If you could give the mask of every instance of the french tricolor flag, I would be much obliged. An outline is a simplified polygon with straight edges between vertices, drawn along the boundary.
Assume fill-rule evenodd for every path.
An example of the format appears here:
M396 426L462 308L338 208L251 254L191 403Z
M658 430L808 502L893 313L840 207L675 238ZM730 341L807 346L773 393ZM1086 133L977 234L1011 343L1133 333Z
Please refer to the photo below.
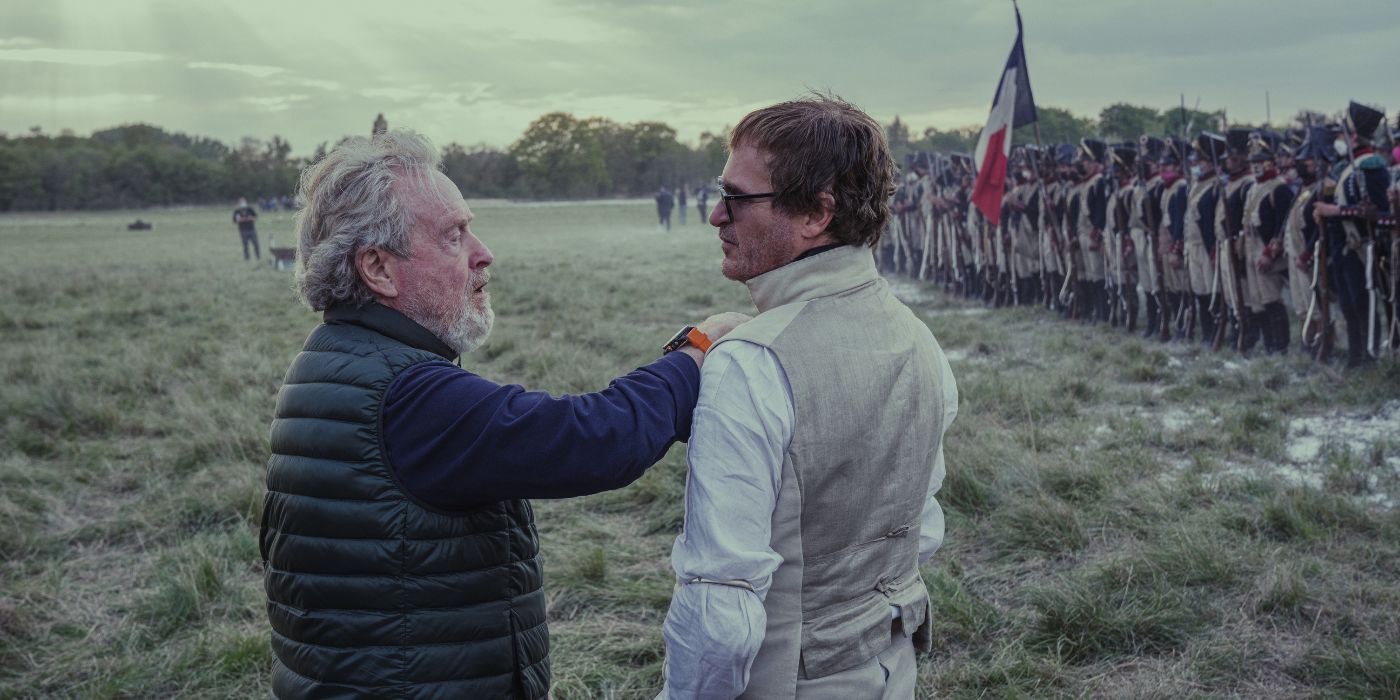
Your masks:
M994 226L999 222L1009 156L1011 150L1013 129L1036 122L1037 118L1024 55L1021 17L1016 7L1017 36L996 92L986 128L982 132L975 151L977 176L972 195L972 202Z

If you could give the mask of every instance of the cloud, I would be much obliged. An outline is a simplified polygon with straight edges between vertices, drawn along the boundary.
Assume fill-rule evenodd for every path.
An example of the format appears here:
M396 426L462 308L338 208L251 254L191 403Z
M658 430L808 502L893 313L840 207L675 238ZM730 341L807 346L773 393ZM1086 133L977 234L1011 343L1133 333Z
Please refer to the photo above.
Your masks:
M231 71L241 73L260 78L286 73L287 69L275 66L239 64L197 61L186 64L189 69L207 69Z
M310 96L302 94L292 94L283 96L263 97L244 97L242 101L260 108L268 112L283 112L296 105L311 100Z
M0 62L47 63L101 67L163 60L163 55L146 52L78 49L40 48L22 48L18 49L0 49Z
M984 0L770 0L712 0L680 4L617 0L518 0L493 4L440 0L356 5L353 12L329 0L293 4L280 0L128 0L110 3L58 2L11 2L0 39L0 82L9 101L0 114L0 128L13 132L37 123L49 128L102 129L120 120L141 120L234 143L242 136L282 135L308 154L316 143L367 131L376 113L384 112L392 125L415 128L436 141L509 145L538 115L559 110L622 121L657 120L672 124L686 141L733 124L748 110L815 89L836 91L886 123L899 114L912 130L980 125L1015 32L1010 3ZM1169 5L1139 0L1022 0L1030 74L1037 101L1091 116L1116 101L1172 108L1181 95L1246 122L1264 119L1264 92L1269 91L1275 121L1306 107L1335 111L1350 98L1384 103L1392 73L1383 51L1400 33L1394 0L1349 0L1344 12L1321 11L1303 0L1240 2L1177 0ZM93 107L117 93L149 97L109 110Z

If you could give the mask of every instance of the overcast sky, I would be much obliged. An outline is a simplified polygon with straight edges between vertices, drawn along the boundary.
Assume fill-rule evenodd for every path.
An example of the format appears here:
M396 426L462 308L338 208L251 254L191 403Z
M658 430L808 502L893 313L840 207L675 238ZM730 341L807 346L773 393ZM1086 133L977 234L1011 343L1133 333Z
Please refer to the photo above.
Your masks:
M242 136L284 136L298 155L346 134L368 133L376 113L384 112L391 126L415 128L438 143L509 145L539 115L556 110L623 121L658 120L672 124L687 142L736 122L747 110L816 88L829 89L860 105L882 122L899 115L918 132L925 126L952 127L983 123L1015 30L1010 0L859 0L636 2L628 0L381 0L375 3L341 0L222 1L192 0L0 0L0 130L17 135L38 124L51 134L68 127L81 134L122 123L142 122L234 143ZM1251 122L1264 121L1267 90L1275 123L1306 107L1335 112L1353 98L1392 109L1399 107L1400 1L1350 0L1324 7L1311 0L1022 0L1029 71L1036 101L1088 115L1117 100L1168 108L1180 99Z

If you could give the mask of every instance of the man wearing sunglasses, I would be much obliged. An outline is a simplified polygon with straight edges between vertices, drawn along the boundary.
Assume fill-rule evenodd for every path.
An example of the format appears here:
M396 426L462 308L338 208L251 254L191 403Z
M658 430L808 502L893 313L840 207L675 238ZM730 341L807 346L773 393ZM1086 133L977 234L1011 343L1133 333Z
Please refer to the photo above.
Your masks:
M928 599L918 568L942 544L943 515L934 497L943 477L942 437L957 411L957 391L946 359L928 327L894 296L876 270L872 252L888 217L895 172L880 125L840 98L816 95L758 110L742 119L730 138L730 155L718 184L721 198L708 216L723 249L722 274L747 286L760 314L714 344L706 358L690 441L685 524L671 555L679 579L665 625L666 681L661 698L913 698L916 648L929 648Z

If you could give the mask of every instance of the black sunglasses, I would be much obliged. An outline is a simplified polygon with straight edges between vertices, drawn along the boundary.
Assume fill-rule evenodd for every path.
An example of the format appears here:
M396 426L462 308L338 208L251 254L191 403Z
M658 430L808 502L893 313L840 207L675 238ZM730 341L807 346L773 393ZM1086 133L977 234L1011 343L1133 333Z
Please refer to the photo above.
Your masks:
M735 221L730 202L732 200L753 200L777 196L778 192L772 192L748 194L729 194L720 178L716 178L716 183L720 197L725 207L728 220L731 222Z

